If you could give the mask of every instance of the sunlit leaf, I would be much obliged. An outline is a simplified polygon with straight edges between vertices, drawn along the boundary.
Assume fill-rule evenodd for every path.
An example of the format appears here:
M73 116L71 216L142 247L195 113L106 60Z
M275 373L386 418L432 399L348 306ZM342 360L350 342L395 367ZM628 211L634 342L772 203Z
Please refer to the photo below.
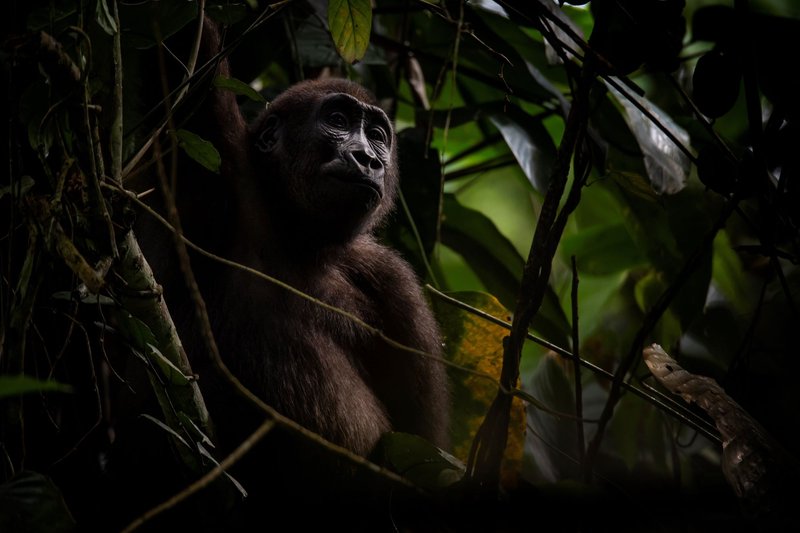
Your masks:
M353 63L363 58L368 46L371 29L372 17L372 9L370 0L330 0L328 7L328 20L330 31L339 54L348 63Z
M524 263L522 258L508 239L499 231L491 220L480 212L463 206L451 195L444 195L444 218L442 222L442 242L464 257L492 294L508 305L512 305L515 300Z
M667 288L667 283L662 273L651 271L637 281L634 289L635 299L640 309L644 313L650 311ZM680 338L682 332L681 325L672 308L665 310L659 321L657 331L653 334L667 342L674 343Z

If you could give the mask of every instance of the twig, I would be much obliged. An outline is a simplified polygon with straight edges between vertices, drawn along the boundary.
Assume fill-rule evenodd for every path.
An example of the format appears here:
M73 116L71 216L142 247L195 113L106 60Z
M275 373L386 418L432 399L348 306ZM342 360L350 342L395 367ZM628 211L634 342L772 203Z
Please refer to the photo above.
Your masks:
M170 99L173 94L181 96L175 98L171 107L173 112L188 91L188 86L196 80L196 78L205 76L215 68L217 61L228 54L244 37L277 13L294 0L283 0L266 6L266 7L253 23L227 47L208 61L197 71L186 77L174 90L169 93ZM129 159L122 171L123 180L128 176L141 159L151 147L155 138L161 134L167 123L165 118L154 130L136 154ZM154 108L154 110L159 108L165 102L161 101ZM153 111L146 113L142 120L146 119ZM132 129L137 129L141 124L141 122Z
M227 457L202 477L185 488L167 500L150 509L133 521L123 529L121 533L129 533L137 529L153 518L177 505L192 495L206 487L223 474L247 453L268 433L273 429L276 424L275 420L269 419L264 422Z
M439 283L428 259L428 255L423 242L417 226L402 191L399 191L398 197L402 207L410 226L420 253L424 265L433 283L438 286Z
M122 174L123 120L123 72L121 42L121 28L117 0L112 0L112 10L117 30L113 37L113 51L114 81L112 105L114 113L110 131L110 138L111 178L121 184Z
M583 411L582 388L580 363L581 363L579 338L578 287L579 281L576 257L574 255L571 257L572 269L572 288L571 292L572 314L572 331L574 374L575 400L575 412L576 416L579 420L577 423L578 457L579 461L582 467L585 454L585 440L583 423L579 421L583 418Z

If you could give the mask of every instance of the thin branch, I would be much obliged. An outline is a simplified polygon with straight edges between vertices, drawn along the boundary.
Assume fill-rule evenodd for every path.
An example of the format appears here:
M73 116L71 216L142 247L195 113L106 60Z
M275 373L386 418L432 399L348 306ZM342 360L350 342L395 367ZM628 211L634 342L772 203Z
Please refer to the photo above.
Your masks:
M573 255L571 258L573 276L572 281L571 299L572 307L572 331L574 374L575 402L576 416L579 420L583 418L583 409L582 388L580 363L581 363L579 338L578 287L579 281L576 257ZM583 423L579 421L577 425L578 453L578 458L582 467L585 454L585 440Z
M440 363L490 381L499 386L499 382L489 374L464 367L439 356L403 344L386 335L383 331L368 324L358 317L345 310L318 299L285 282L245 265L216 255L208 251L181 235L181 240L190 248L201 255L219 263L243 271L277 286L299 297L336 314L342 316L370 333L375 335L391 346L403 351L431 359ZM125 196L152 216L168 230L175 232L175 228L165 219L150 207L139 199L136 194L112 184L105 183L101 186L111 189ZM525 394L520 390L507 390L508 394Z
M607 426L611 419L614 410L622 395L621 387L628 372L633 369L638 361L646 339L656 325L658 321L696 269L701 259L712 250L713 241L719 230L723 228L738 203L737 197L727 202L714 225L706 234L700 244L687 260L671 285L664 291L656 302L643 318L641 327L636 334L627 355L620 363L616 371L608 397L601 416L601 422L593 438L588 447L584 471L585 478L590 481L594 464Z
M113 51L114 81L112 105L113 109L113 117L111 125L110 138L111 178L121 184L122 173L123 141L123 72L121 38L121 28L117 0L112 0L112 10L117 30L113 37Z
M227 457L206 474L167 500L150 509L133 521L123 529L121 533L129 533L137 529L160 514L174 507L186 499L209 485L229 469L248 452L268 433L275 427L276 421L269 419L264 422Z
M651 395L623 380L622 388L669 414L677 420L714 442L719 442L719 437L710 425L704 420L688 410L681 404L645 383L641 384L652 393ZM483 319L511 331L512 324L495 317L484 311L471 306L440 291L427 284L425 288L438 298ZM564 359L570 361L575 359L572 352L528 332L525 338L555 353ZM584 359L579 358L580 365L592 372L597 376L610 381L614 380L614 374Z
M403 193L400 190L398 196L402 207L411 228L423 262L427 272L435 286L439 286L439 283L428 259L428 255L417 226L413 218L412 214L406 201Z
M283 0L267 6L251 25L227 46L203 65L199 70L186 77L168 96L178 95L173 102L171 108L173 112L188 92L188 86L200 78L205 76L214 70L218 61L229 54L244 37L280 11L294 0ZM155 138L159 136L168 123L166 117L153 131L137 153L128 160L122 171L123 180L128 176L137 164L152 146ZM139 127L148 116L163 105L165 101L161 101L149 112L144 115L139 123L131 131Z
M528 258L524 267L519 295L510 334L505 340L500 392L496 396L477 433L471 449L467 469L467 477L475 488L493 493L498 489L500 467L507 443L512 397L501 390L515 388L519 378L519 365L522 349L528 326L543 302L552 266L552 259L568 216L577 205L581 185L577 177L573 182L573 187L560 214L558 210L566 185L572 158L588 119L587 107L592 77L592 67L584 64L574 100L569 112L550 182L538 219Z

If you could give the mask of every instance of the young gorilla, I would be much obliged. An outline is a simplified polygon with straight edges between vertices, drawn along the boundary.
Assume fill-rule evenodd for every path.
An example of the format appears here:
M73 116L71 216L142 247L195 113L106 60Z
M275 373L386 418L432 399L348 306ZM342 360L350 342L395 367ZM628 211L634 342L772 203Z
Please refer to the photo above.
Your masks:
M222 153L222 180L195 198L198 181L179 188L180 208L188 238L199 240L216 253L277 278L323 302L347 311L400 343L438 356L442 351L439 330L411 268L398 254L377 242L372 232L392 209L398 185L396 138L390 121L367 90L351 81L332 79L298 83L276 98L248 129L232 92L214 89L210 99L214 124L206 133ZM441 363L394 347L349 319L242 270L193 259L194 270L207 306L219 350L228 367L245 385L280 412L331 441L362 455L368 455L384 432L395 430L419 434L443 448L447 445L449 403L446 373ZM213 378L194 318L194 306L181 288L184 283L163 243L149 243L143 238L145 250L166 290L167 302L196 371L222 442L235 445L254 429L263 414L254 411L243 425L242 401L231 397L231 385ZM216 33L212 26L205 46L215 48ZM221 63L218 73L228 75L227 62Z

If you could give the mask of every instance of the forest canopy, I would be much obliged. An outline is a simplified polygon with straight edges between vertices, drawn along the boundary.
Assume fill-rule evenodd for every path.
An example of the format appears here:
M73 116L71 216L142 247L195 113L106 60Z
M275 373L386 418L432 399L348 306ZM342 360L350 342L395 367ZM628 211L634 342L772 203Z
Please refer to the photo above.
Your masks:
M791 335L799 325L800 170L800 78L795 59L800 33L800 6L793 0L379 0L187 1L39 0L11 3L2 25L2 74L6 91L0 184L0 525L3 531L68 531L104 523L93 502L103 490L120 416L138 416L169 483L123 501L111 523L135 528L173 513L226 512L248 492L228 470L240 457L216 452L202 385L191 369L199 354L183 353L137 240L136 221L150 216L142 199L162 192L138 185L144 175L180 172L179 159L221 178L221 153L194 125L204 97L214 88L235 93L245 117L252 118L293 82L322 77L348 77L371 90L397 130L401 188L398 205L379 237L413 265L443 331L453 407L450 450L440 450L415 435L389 434L376 457L351 457L308 435L308 445L407 489L411 486L440 511L442 523L459 530L477 510L489 509L486 530L527 528L545 514L567 509L566 528L600 524L622 530L703 530L711 524L734 531L788 527L790 501L796 496L799 354ZM127 371L144 372L155 410L129 413ZM205 19L222 27L222 52L210 58L198 50ZM222 57L231 62L231 77L213 75ZM267 416L268 421L305 436L288 421ZM267 424L247 439L270 439ZM176 493L197 508L167 502ZM214 494L199 504L194 492ZM474 501L504 505L469 507Z

